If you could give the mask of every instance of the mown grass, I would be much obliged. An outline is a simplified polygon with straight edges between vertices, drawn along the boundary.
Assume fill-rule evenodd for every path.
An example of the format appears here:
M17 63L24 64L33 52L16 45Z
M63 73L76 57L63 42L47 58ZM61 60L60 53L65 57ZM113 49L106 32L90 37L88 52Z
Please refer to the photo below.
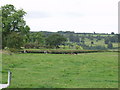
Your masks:
M66 54L15 54L11 55L3 54L3 82L1 83L6 83L7 81L7 71L9 68L12 72L12 82L10 87L8 88L117 88L118 86L118 54L115 52L105 52L103 53L91 53L74 55Z

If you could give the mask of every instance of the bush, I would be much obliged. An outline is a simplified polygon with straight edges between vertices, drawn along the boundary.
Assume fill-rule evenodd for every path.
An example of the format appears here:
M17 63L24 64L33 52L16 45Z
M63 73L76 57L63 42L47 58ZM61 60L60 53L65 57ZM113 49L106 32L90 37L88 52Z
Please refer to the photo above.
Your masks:
M12 32L9 36L8 38L7 36L7 47L9 48L20 49L23 44L23 37L19 34L15 32Z
M5 49L11 52L9 53L13 52L14 53L19 53L20 50L24 50L23 49L19 49L11 48L7 48L9 49Z
M52 54L72 54L85 53L91 53L96 52L100 52L102 51L94 50L26 50L27 53L45 53L46 52ZM23 52L25 51L20 51Z
M84 48L80 47L82 46L76 45L76 47L74 48L82 50Z
M85 47L84 48L84 49L93 50L106 50L107 48L103 46L87 46Z
M27 49L33 48L37 48L37 50L40 46L36 43L28 43L23 46Z

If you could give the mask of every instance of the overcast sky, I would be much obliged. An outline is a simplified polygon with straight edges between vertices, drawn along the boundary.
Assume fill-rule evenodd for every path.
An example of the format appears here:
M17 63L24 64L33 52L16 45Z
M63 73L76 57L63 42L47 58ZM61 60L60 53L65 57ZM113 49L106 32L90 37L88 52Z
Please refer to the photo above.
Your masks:
M120 0L0 0L0 6L2 6L6 4L12 4L18 9L22 9L27 12L27 16L26 14L25 18L27 25L29 25L31 29L31 31L55 31L53 32L60 31L66 31L85 32L90 32L105 33L109 33L113 32L118 33L118 1Z

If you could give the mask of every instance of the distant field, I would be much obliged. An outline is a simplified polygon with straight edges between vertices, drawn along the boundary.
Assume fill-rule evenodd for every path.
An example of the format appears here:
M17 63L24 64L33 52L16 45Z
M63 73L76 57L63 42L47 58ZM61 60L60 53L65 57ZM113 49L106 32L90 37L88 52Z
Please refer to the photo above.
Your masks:
M10 87L11 88L117 88L118 86L118 54L115 52L106 52L102 53L91 53L74 55L66 54L12 54L14 55L3 54L3 83L6 83L7 81L7 71L9 68L12 72L12 83Z
M93 41L95 43L91 46L105 46L106 48L106 44L104 44L104 40L103 39L98 41L97 42L95 38ZM93 40L85 39L85 44L90 46L91 45L91 41Z

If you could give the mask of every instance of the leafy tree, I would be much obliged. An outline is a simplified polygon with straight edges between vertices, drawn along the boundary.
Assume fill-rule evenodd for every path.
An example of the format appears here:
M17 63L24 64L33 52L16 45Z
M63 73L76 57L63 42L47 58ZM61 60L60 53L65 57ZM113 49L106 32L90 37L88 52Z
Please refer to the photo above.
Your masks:
M91 45L94 44L93 40L92 42L91 40Z
M44 37L42 33L41 32L37 32L35 36L34 35L35 39L35 42L42 46L44 43Z
M110 42L109 44L108 42L107 48L112 49L113 48L113 44Z
M17 37L21 37L25 38L30 29L29 26L27 26L25 21L23 17L26 13L27 12L23 11L23 9L16 10L16 9L13 5L9 4L6 5L1 7L2 13L2 44L3 48L7 46L8 47L9 47L8 42L10 42L9 39L10 34L12 36L10 37L15 36L15 35L12 34L14 33L12 32L16 32L16 36ZM19 43L19 41L17 42L17 40L15 40L16 42L10 43L14 45L14 44ZM23 39L21 42L22 43L24 43L26 40ZM17 48L19 47L15 47L13 48ZM13 38L16 39L17 39L17 38Z
M45 43L45 38L43 34L41 33L43 32L30 32L28 36L30 37L28 38L27 43L24 44L25 48L36 48L43 47Z
M69 35L69 40L70 42L74 42L74 35L72 34Z
M2 49L2 11L0 9L0 49Z
M111 32L112 35L114 35L114 32Z
M99 35L97 35L96 38L97 40L101 40L103 38Z
M69 37L69 41L72 42L80 42L79 36L77 35L75 36L74 34L70 34Z
M32 42L40 44L38 45L43 45L44 43L44 34L43 36L42 32L33 32L29 34L29 42Z
M75 35L74 42L80 42L79 36L77 35L76 37Z
M23 37L19 34L15 32L12 32L9 36L9 38L7 40L7 45L9 48L20 49L20 47L23 45L22 40L23 42Z
M107 44L110 42L109 37L107 37L104 39L104 43Z
M85 44L85 37L83 35L81 38L81 43L84 44Z
M63 36L59 34L55 34L57 33L49 35L46 39L46 45L52 48L55 48L53 47L58 48L60 44L64 43L67 39Z

